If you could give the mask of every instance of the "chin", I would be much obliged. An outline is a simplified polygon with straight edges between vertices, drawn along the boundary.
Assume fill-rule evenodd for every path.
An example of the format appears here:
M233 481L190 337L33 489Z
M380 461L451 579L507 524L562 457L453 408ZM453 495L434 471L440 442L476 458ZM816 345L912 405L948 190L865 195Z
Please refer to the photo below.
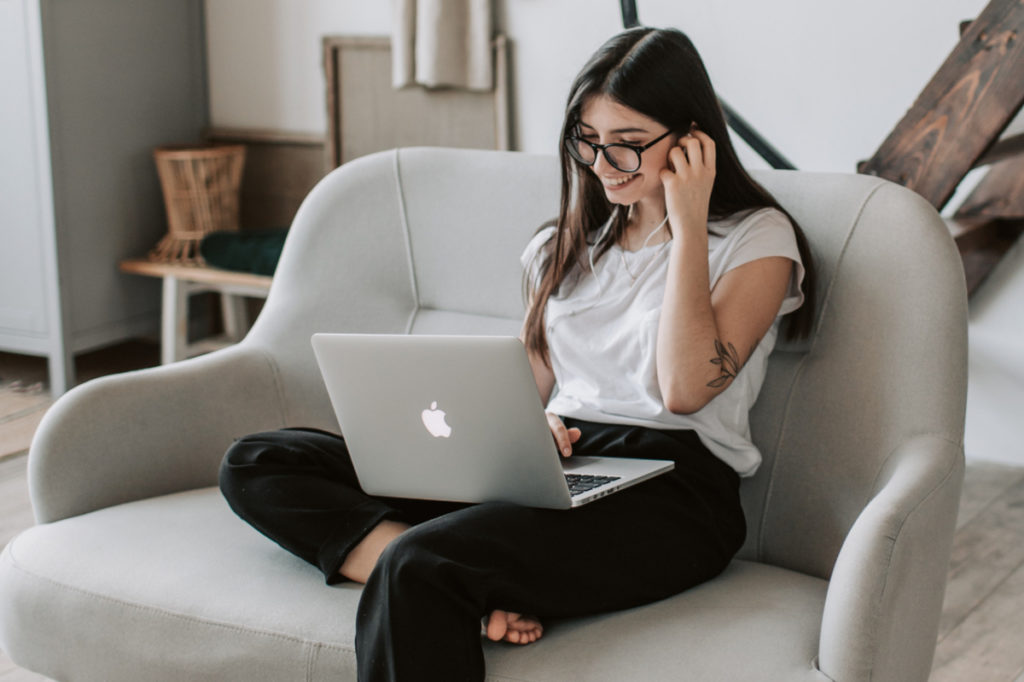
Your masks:
M627 206L637 202L640 198L640 193L634 191L624 192L607 191L606 189L605 194L606 198L610 203Z

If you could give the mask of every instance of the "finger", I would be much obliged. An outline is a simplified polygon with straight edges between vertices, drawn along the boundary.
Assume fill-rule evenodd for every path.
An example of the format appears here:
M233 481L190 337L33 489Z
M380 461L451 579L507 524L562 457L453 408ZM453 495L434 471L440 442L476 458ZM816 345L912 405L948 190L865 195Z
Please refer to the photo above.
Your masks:
M572 453L572 446L567 432L563 427L556 436L556 444L563 457L569 457Z
M557 448L564 458L570 456L572 452L571 443L567 430L560 418L555 415L548 415L549 426L552 432Z
M702 141L695 135L700 131L696 131L684 137L681 141L685 146L687 158L691 167L698 168L704 165L704 161L702 149Z
M670 164L671 170L678 172L687 165L687 158L683 146L683 138L681 138L678 144L669 149L668 158Z
M570 443L576 443L581 437L582 433L580 429L576 427L568 429L567 433Z
M706 168L714 169L716 164L716 145L713 139L708 135L702 131L698 130L694 130L692 135L701 142L704 164Z

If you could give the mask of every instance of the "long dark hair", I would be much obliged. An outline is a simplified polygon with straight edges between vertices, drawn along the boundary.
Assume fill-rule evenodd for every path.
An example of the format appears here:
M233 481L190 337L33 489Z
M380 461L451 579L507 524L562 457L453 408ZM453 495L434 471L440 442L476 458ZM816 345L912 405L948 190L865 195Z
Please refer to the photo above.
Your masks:
M805 305L793 313L785 331L788 338L801 338L809 335L814 313L814 267L803 231L767 190L751 178L741 164L731 142L723 114L704 65L693 43L679 30L641 27L618 33L597 50L577 76L570 90L561 133L563 141L577 130L583 105L594 95L605 95L680 134L688 132L693 122L714 140L716 147L716 174L710 200L709 219L722 219L744 209L772 207L784 212L792 221L804 270ZM544 330L544 309L549 296L556 294L575 268L586 263L591 237L611 219L610 238L596 246L595 262L624 234L628 220L627 211L618 211L606 198L599 180L589 169L572 160L563 144L560 148L561 174L561 200L554 238L544 246L539 277L524 280L524 290L528 304L524 338L527 348L547 361L547 342Z

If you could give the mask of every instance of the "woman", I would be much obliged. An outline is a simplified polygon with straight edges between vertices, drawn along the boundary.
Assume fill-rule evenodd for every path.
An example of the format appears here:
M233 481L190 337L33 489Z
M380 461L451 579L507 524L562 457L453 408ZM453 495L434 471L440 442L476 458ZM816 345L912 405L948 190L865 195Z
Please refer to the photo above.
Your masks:
M753 182L738 162L703 64L689 40L679 31L642 28L616 35L593 56L572 85L563 128L561 209L556 223L539 231L523 253L529 308L521 335L561 454L673 459L674 471L570 512L534 509L507 504L465 505L369 497L360 491L342 437L315 430L293 428L239 439L225 455L220 484L235 512L279 544L321 568L329 584L347 579L365 583L358 614L356 645L359 680L484 680L480 618L489 639L527 645L543 636L543 619L573 617L636 606L670 596L720 574L744 541L745 525L738 492L740 477L754 474L761 457L750 441L746 417L760 387L782 316L802 307L801 283L811 292L809 257L800 232L769 194ZM809 326L811 306L806 304L789 328L798 334Z

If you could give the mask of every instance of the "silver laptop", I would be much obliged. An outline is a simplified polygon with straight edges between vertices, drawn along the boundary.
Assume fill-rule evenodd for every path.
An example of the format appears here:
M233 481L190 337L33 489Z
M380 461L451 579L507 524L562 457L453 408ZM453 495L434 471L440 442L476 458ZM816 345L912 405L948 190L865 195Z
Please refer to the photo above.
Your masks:
M314 334L311 342L362 489L372 495L464 502L506 501L533 507L564 509L582 505L672 469L673 461L598 457L560 457L554 443L523 344L516 337L343 334Z

